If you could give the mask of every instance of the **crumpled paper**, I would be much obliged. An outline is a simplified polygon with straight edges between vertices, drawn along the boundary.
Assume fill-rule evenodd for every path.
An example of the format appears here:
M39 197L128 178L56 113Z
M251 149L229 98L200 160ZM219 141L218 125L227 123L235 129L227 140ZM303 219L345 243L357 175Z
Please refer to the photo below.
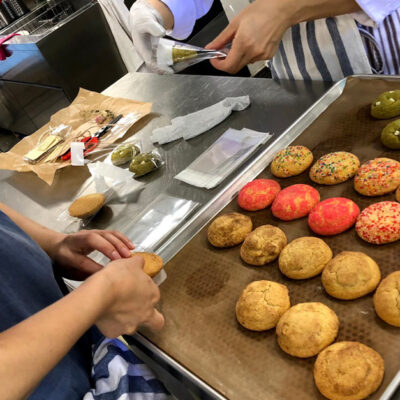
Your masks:
M94 92L83 89L80 89L78 95L70 105L54 114L48 123L31 135L26 137L14 146L9 152L0 154L0 169L11 170L21 172L27 172L32 171L41 179L49 185L53 183L56 171L71 165L70 161L63 161L59 158L55 161L48 160L55 155L54 152L60 155L67 151L70 147L70 143L74 141L78 141L85 136L95 133L100 127L94 123L94 117L85 115L92 110L111 110L115 115L122 114L125 116L119 122L117 126L110 130L99 142L98 149L106 147L120 138L139 120L151 112L152 104L126 99L107 96ZM23 160L24 155L36 146L42 137L50 131L50 127L55 128L63 123L72 128L62 146L58 146L51 154L36 164L31 164Z
M209 130L223 121L234 111L241 111L247 108L250 104L250 96L241 96L239 97L229 97L213 105L190 114L172 119L171 125L159 128L154 130L151 136L152 143L164 144L182 138L187 140L197 136Z

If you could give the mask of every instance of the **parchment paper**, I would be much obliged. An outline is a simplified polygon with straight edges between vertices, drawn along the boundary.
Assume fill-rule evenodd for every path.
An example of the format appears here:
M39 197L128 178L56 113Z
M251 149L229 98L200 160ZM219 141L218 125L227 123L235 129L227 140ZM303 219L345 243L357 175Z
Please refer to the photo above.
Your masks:
M49 122L33 134L25 138L15 145L9 152L0 154L0 169L12 170L22 172L26 172L33 171L41 179L49 185L52 184L57 170L70 166L70 161L63 161L59 159L50 163L48 157L35 164L31 164L23 160L24 155L38 144L39 140L46 135L50 127L55 127L61 124L69 125L72 128L64 144L56 149L57 155L61 155L68 150L72 141L78 141L85 136L93 134L102 127L93 122L96 114L90 114L90 110L110 110L116 115L122 114L124 117L133 112L134 116L130 124L127 124L126 130L130 129L134 123L151 112L152 104L121 98L116 98L107 96L94 92L83 89L80 89L78 95L72 103L67 107L62 109L52 116ZM119 139L119 135L115 135L111 130L100 139L99 149L108 145Z

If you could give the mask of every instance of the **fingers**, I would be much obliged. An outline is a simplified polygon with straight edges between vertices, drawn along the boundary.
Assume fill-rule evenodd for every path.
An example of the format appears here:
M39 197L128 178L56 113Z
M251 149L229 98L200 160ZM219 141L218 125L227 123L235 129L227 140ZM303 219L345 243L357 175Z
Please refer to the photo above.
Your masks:
M152 314L148 320L143 323L144 326L146 326L151 329L156 331L160 330L164 327L165 323L165 321L164 317L160 312L155 309L154 310Z
M114 244L117 242L116 238L108 236L107 238L96 232L90 232L84 236L86 248L90 252L96 250L103 254L111 260L115 260L120 259L126 255L126 258L130 256L129 250L123 245L121 241L118 241L118 245L125 248L127 250L122 255Z
M135 255L131 257L129 261L132 265L137 267L143 270L143 269L145 262L143 257L139 255Z
M216 49L220 49L224 47L229 43L230 43L235 35L236 31L236 24L233 20L216 38L205 47L206 49L210 49L212 50Z
M232 47L225 59L215 59L211 60L211 64L217 69L222 70L229 73L234 74L241 70L247 64L250 59L243 51L243 47L239 45L239 41L235 38L232 43Z
M121 240L130 250L134 250L135 246L134 245L130 240L130 239L121 233L121 232L113 230L114 231L107 231L109 232Z
M80 281L80 280L84 280L96 272L97 272L103 268L102 266L89 258L83 255L75 254L74 257L78 266L79 266L79 270L74 270L72 279Z
M98 233L111 244L112 244L120 256L120 257L127 258L131 255L129 247L135 247L131 244L128 248L128 244L126 243L130 241L126 238L127 242L124 241L121 237L110 231L102 231Z

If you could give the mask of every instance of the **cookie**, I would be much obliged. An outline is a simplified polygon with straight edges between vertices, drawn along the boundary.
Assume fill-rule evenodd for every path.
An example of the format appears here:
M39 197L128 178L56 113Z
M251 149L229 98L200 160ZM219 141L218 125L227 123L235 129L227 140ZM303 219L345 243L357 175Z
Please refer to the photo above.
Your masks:
M384 373L384 360L375 350L358 342L342 341L344 342L338 342L328 347L319 354L314 366L314 377L315 383L319 391L327 398L333 400L361 400L366 398L378 389L383 379Z
M379 245L394 242L400 239L400 204L396 202L385 201L383 202L375 203L364 209L359 216L356 223L356 231L360 238L370 243Z
M240 244L251 231L252 229L252 222L249 217L238 213L229 213L217 217L211 224L208 229L208 239L211 244L216 247L231 247Z
M349 300L361 297L375 290L381 278L380 270L376 262L372 258L361 252L345 251L340 253L331 260L324 269L322 273L322 283L327 293L333 297L344 300Z
M301 237L290 242L281 252L279 258L279 268L284 275L293 279L305 279L313 277L319 274L323 270L326 265L332 258L333 254L329 246L321 239L314 237Z
M399 203L400 201L400 186L399 186L396 191L395 196L396 199Z
M311 186L303 184L297 184L288 187L279 192L271 206L272 213L275 217L286 221L301 218L307 215L314 206L319 202L320 198L319 192Z
M273 180L267 179L256 179L246 184L240 191L238 197L238 205L242 208L249 211L254 211L261 210L269 206L273 201L278 193L281 189L279 183Z
M400 119L398 119L390 123L382 130L381 135L381 141L383 145L391 149L397 150L400 149Z
M395 117L400 115L400 90L392 90L383 93L375 99L375 100L371 105L371 115L378 119L387 119Z
M93 216L102 208L105 203L105 195L98 193L93 194L85 195L77 199L69 206L68 211L70 216L83 219Z
M375 310L380 318L389 324L400 328L400 271L395 271L382 280L376 291L373 299Z
M264 331L275 327L283 313L289 309L290 305L290 301L288 288L280 283L264 280L250 283L243 291L236 305L236 313L237 321L246 329L257 331Z
M353 226L360 212L359 208L352 200L345 198L338 197L327 199L317 204L311 211L308 218L308 224L311 230L317 234L327 236L335 235L344 232Z
M131 255L132 256L136 256L136 255L140 256L144 259L144 263L143 270L146 274L152 277L156 276L161 270L163 266L163 262L161 257L155 254L146 252L136 252Z
M398 161L387 158L377 158L367 162L361 166L356 175L354 181L354 187L356 191L365 196L378 196L393 192L400 184L400 164Z
M271 164L271 173L277 177L284 178L293 176L298 175L305 171L311 164L313 160L313 156L311 151L307 147L301 146L289 146L276 154Z
M346 181L355 175L360 165L358 157L351 153L345 152L334 152L322 156L312 167L309 174L311 180L319 184L330 185L338 184Z
M312 302L308 303L301 303L294 306L284 313L277 325L276 330L278 343L283 351L295 357L306 358L314 356L334 341L338 334L339 328L339 320L335 312L325 305L317 302Z
M272 225L264 225L257 228L247 236L242 245L240 251L240 255L243 261L251 265L262 266L276 259L279 255L281 251L287 244L287 238L282 230Z

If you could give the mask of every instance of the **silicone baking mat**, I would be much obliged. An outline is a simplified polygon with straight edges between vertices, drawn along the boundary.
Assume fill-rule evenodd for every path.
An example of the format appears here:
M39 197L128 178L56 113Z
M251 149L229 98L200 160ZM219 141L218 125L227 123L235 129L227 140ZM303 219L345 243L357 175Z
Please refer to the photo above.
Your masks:
M319 301L332 308L340 318L340 332L337 340L359 341L377 350L385 359L385 376L382 386L371 398L377 400L400 368L400 328L391 327L379 319L374 312L371 294L354 301L339 301L328 296L322 288L320 276L308 280L296 281L284 277L280 272L276 261L261 268L250 266L241 261L239 254L240 246L227 249L217 249L208 244L206 237L207 226L166 265L168 279L162 284L160 308L166 318L166 326L162 332L154 334L145 330L144 335L162 350L229 399L242 400L258 399L273 400L294 399L298 400L323 399L314 385L312 371L315 358L297 359L286 354L278 347L274 329L259 333L246 330L235 321L235 304L243 288L252 281L265 279L282 283L288 286L292 305L300 302ZM381 130L389 121L374 120L369 113L370 104L382 91L400 89L400 81L376 80L349 78L342 95L303 132L294 143L307 146L312 150L315 159L331 151L347 151L356 154L362 163L376 157L389 157L399 160L400 153L384 148L379 139ZM376 260L384 277L394 270L400 270L400 243L379 246L369 245L357 237L356 230L352 229L342 234L324 239L335 255L342 251L348 250L364 252ZM322 199L339 196L353 199L362 209L375 202L394 199L394 194L373 198L362 197L353 190L353 180L334 186L321 186L309 181L308 172L299 176L278 180L283 188L296 183L310 184L318 189ZM308 228L306 218L290 222L280 221L273 217L269 208L259 212L246 212L240 209L235 198L221 213L236 211L251 216L255 228L266 223L278 226L285 232L289 242L298 237L314 235ZM260 177L273 178L267 167Z

